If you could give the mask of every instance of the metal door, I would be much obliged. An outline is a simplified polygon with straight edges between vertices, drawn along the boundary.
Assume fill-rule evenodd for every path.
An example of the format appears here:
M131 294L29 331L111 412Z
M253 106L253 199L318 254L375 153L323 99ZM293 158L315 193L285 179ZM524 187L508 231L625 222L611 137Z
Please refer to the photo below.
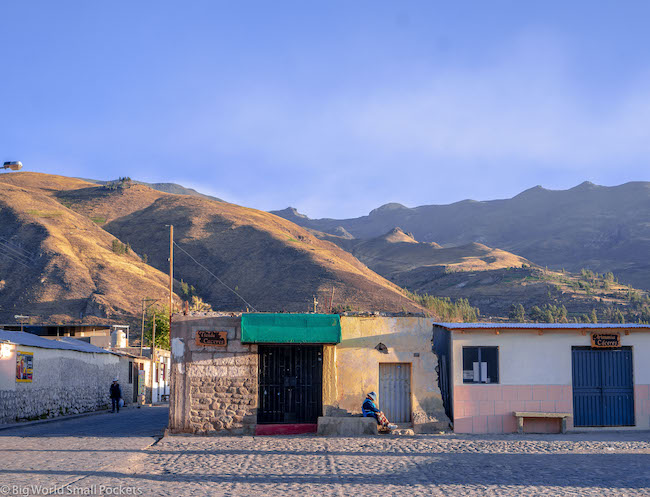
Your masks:
M574 413L574 426L634 426L634 403L633 380L632 349L628 347L617 349L593 349L586 347L573 347L572 352L573 395Z
M390 422L399 423L411 422L411 365L408 363L390 363L388 364L379 364L379 397L378 399L379 409L384 412Z
M259 355L259 391L260 407L258 411L258 423L316 423L318 417L322 415L322 345L295 345L291 346L277 345L260 345L258 349Z

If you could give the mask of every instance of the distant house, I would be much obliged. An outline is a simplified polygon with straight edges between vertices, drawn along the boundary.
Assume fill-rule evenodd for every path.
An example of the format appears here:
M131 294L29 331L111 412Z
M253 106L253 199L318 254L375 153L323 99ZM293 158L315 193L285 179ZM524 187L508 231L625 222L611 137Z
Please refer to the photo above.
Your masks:
M134 359L69 337L49 339L24 332L0 329L0 423L8 423L20 420L38 419L98 410L110 406L109 388L114 376L119 378L125 403L133 402L134 373Z
M8 323L6 324L0 324L0 329L12 331L22 331L36 335L49 338L70 337L84 341L99 347L106 348L112 346L111 335L118 331L124 331L126 337L130 326L121 324L100 325L76 324L23 323Z
M541 432L559 432L562 414L567 414L565 427L569 430L621 429L650 429L650 325L640 324L442 323L435 323L433 327L434 348L441 360L442 388L448 415L452 418L454 431L460 433L508 433L518 431L518 419L522 420L522 431Z

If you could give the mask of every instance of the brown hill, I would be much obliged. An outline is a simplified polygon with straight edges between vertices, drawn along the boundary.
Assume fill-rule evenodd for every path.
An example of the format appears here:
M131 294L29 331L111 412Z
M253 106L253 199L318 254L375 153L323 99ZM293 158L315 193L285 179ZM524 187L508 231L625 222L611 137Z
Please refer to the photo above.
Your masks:
M510 199L487 201L468 200L447 205L428 205L412 208L397 204L388 204L372 211L368 216L345 220L325 219L312 220L292 209L277 211L279 215L302 226L328 233L341 226L355 237L368 239L379 236L395 226L400 226L422 241L434 241L446 246L478 242L518 254L540 265L577 272L584 267L600 273L612 272L622 281L650 291L650 262L647 255L650 251L650 182L633 182L613 187L600 186L586 182L568 190L550 190L539 187L532 188Z
M166 275L145 264L132 252L119 255L113 250L114 237L84 216L68 209L54 198L55 194L66 189L83 188L87 185L82 182L43 175L0 175L0 279L0 322L15 322L14 314L31 315L33 322L98 324L119 321L133 322L140 309L140 298L144 296L163 298L166 294Z
M334 289L333 307L367 310L421 312L421 308L404 296L400 288L368 269L354 257L333 244L319 239L289 221L267 213L213 200L163 193L141 185L99 186L76 180L34 173L20 173L11 175L0 175L0 183L22 185L50 203L50 209L65 212L64 219L85 217L84 222L93 229L92 237L99 231L111 240L111 236L98 227L116 236L146 258L149 264L163 271L167 270L169 245L167 224L174 224L176 237L175 277L196 288L196 292L217 310L241 310L250 307L262 311L306 311L313 308L313 295L318 298L320 312L327 310ZM248 305L234 293L243 296Z
M310 230L314 235L332 242L347 250L374 271L393 281L404 279L398 275L420 268L432 268L438 271L480 271L527 266L531 265L530 261L505 251L488 247L477 242L455 247L442 247L435 242L425 243L418 242L411 233L406 233L400 228L394 228L384 235L370 239L348 239Z
M552 271L538 267L526 259L509 252L474 243L444 248L435 243L421 243L399 228L394 228L384 235L370 239L349 239L311 230L314 235L337 244L351 253L370 268L400 286L416 293L448 297L454 299L467 298L470 304L479 308L483 316L507 316L513 304L521 303L527 309L548 304L557 306L564 305L571 316L583 316L595 308L602 317L615 306L627 315L633 306L629 288L612 281L607 282L595 275L584 276L563 271ZM644 292L636 292L640 297Z

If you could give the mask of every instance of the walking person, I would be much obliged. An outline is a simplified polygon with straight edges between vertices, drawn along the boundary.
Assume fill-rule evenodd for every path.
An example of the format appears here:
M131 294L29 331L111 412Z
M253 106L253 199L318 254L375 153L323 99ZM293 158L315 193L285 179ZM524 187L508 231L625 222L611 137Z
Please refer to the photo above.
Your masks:
M118 378L115 377L110 387L110 396L112 404L112 413L119 412L120 405L120 401L122 398L122 393L121 388L118 382Z

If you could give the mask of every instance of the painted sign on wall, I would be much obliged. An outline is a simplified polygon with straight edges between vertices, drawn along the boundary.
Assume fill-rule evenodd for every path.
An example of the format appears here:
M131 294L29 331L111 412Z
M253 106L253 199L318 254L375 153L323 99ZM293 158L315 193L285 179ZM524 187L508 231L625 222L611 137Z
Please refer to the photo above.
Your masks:
M17 351L16 376L16 382L33 382L33 353L29 352Z
M196 334L196 345L200 346L227 347L227 331L215 331L199 330Z
M592 333L591 338L591 346L594 348L616 348L621 347L620 334L616 333Z

